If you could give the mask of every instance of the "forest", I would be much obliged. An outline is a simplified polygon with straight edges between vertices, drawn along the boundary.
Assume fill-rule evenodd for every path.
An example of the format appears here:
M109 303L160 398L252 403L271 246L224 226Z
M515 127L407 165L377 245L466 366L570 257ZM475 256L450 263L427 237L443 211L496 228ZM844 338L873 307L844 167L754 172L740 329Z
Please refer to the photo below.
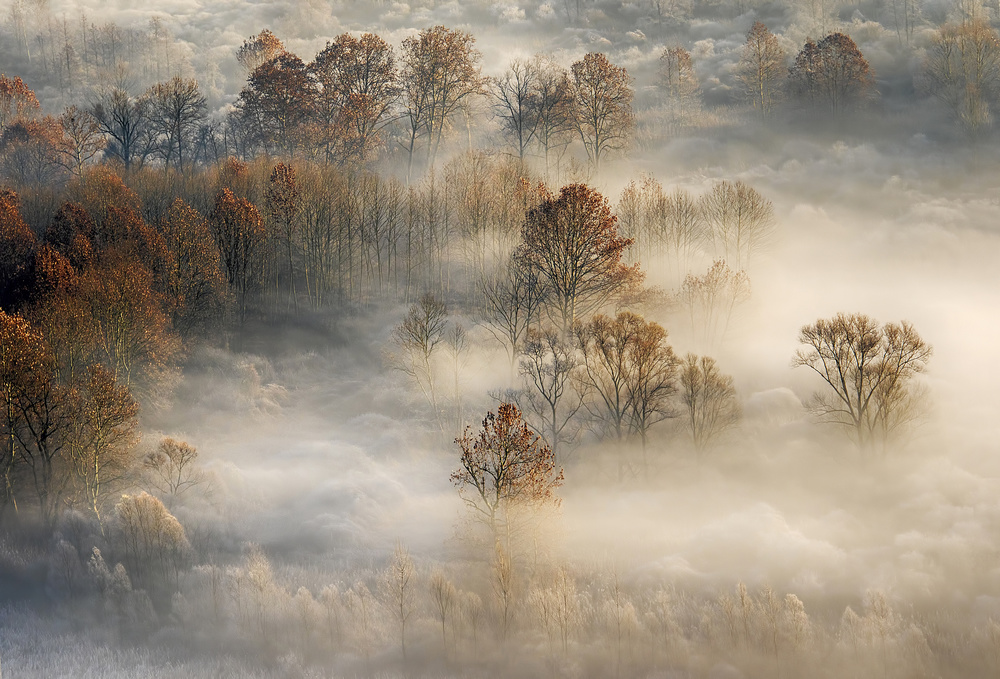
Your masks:
M1000 674L1000 477L996 337L999 144L992 113L1000 104L1000 5L971 0L412 0L130 3L81 0L4 0L0 21L0 671L14 677L552 677L857 678L986 677Z

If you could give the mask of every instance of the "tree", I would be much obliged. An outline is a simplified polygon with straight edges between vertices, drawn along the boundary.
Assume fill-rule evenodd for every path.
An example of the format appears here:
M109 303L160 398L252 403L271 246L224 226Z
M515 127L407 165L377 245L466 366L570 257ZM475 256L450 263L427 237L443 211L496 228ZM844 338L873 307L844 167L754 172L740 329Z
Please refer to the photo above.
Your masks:
M534 139L539 122L539 103L537 62L515 59L501 76L490 79L491 90L494 100L494 113L500 121L503 132L519 158L523 160L530 145Z
M290 302L297 307L297 301L295 293L295 271L293 263L294 236L298 226L298 218L301 208L301 199L294 169L289 165L280 163L273 168L265 190L265 200L267 209L270 216L284 242L285 248Z
M400 77L405 103L405 113L410 129L408 171L408 180L411 172L416 139L425 135L428 141L428 163L433 166L447 122L469 99L482 92L484 84L479 65L481 55L475 48L475 39L470 33L449 29L443 26L435 26L403 41L401 59L403 66Z
M720 372L714 359L689 353L681 363L680 372L681 400L685 411L684 425L691 437L696 450L700 454L717 438L738 423L742 413L733 383L733 378Z
M84 166L99 154L106 147L106 141L102 135L99 121L88 111L79 109L75 106L69 106L59 118L64 141L59 150L62 165L75 176L82 177Z
M253 142L261 145L266 152L281 152L290 157L296 149L307 145L307 140L311 135L309 124L313 118L317 94L316 85L309 75L306 66L299 57L288 52L282 52L258 67L250 74L247 84L242 90L236 105L244 125Z
M483 277L479 284L479 291L482 298L481 321L506 350L513 369L529 327L538 321L538 316L545 292L536 270L520 266L516 259L512 259L504 266L499 267L493 275Z
M386 570L382 575L380 584L387 604L399 624L400 641L403 663L406 664L406 627L416 610L416 594L414 585L415 571L413 562L408 551L401 543L397 543L393 556Z
M781 93L781 84L786 74L785 65L786 54L779 44L776 36L760 21L755 21L747 34L738 68L737 77L743 87L746 98L764 120L769 116Z
M750 298L750 279L744 271L734 271L721 259L715 261L704 276L687 275L678 294L678 300L687 312L692 331L710 344L724 338L730 321L737 306Z
M446 305L428 292L411 306L407 315L401 324L393 330L393 341L402 352L402 356L390 356L392 366L410 376L427 399L433 410L439 426L443 428L437 401L436 384L432 360L436 349L445 338L445 331L447 324L447 310Z
M874 92L874 74L858 47L850 37L841 33L833 33L822 39L818 44L809 39L796 57L795 62L789 72L789 83L792 91L811 105L826 104L834 115L863 103Z
M575 125L574 92L568 72L550 59L538 55L535 59L537 75L537 86L535 99L537 123L535 129L535 137L544 154L546 177L550 169L550 157L554 152L559 158L572 140Z
M659 83L666 101L668 120L675 131L695 119L701 108L700 98L701 89L694 71L690 53L681 46L670 48L664 48L659 58Z
M831 319L821 319L800 329L799 340L806 347L796 352L791 365L807 367L821 377L828 389L814 395L809 408L823 420L846 427L861 450L878 452L875 446L884 446L892 435L916 416L916 402L920 393L913 379L925 369L933 351L908 322L880 324L866 314L839 314Z
M365 161L381 143L379 132L389 119L390 113L400 94L395 59L391 46L375 34L365 33L358 39L346 32L327 45L309 66L309 72L318 83L317 111L326 134L328 160L334 156L336 145L344 145L343 153L347 157ZM342 135L345 139L334 139L332 135Z
M223 188L216 196L215 205L210 215L210 223L221 258L222 265L229 286L235 293L240 322L245 319L247 299L253 280L253 276L265 239L265 233L262 219L256 207L244 198L237 198L229 188Z
M638 436L645 452L649 429L658 422L673 415L669 401L676 390L675 381L677 360L671 347L666 341L666 331L659 325L630 312L621 312L614 318L598 315L577 330L578 342L584 357L583 366L584 379L591 393L596 395L595 402L589 406L591 413L602 425L605 432L621 444L629 437ZM625 460L623 448L618 447L618 472L620 481L624 479Z
M549 314L565 333L578 318L594 312L616 296L626 292L640 283L643 276L637 265L632 267L625 266L621 261L626 248L631 245L632 240L619 237L616 225L617 219L611 213L607 200L598 192L583 184L572 184L561 189L558 197L550 196L529 212L522 228L522 243L514 254L522 265L536 272L549 291Z
M718 183L700 199L699 204L717 255L738 270L748 269L751 256L767 246L775 226L774 205L753 188L740 181L735 182L723 181Z
M77 394L77 413L73 420L69 454L76 477L82 488L85 501L103 527L103 508L107 500L124 481L134 462L134 447L139 442L138 419L139 407L126 386L116 384L113 375L101 365L94 365L88 369L87 378Z
M509 547L514 527L514 513L520 510L532 510L547 505L558 505L559 501L554 492L563 482L563 471L556 468L554 452L524 422L516 405L509 403L500 403L496 414L489 412L483 421L481 431L473 438L470 427L455 442L461 452L460 467L450 475L463 500L477 518L487 526L493 539L499 545L502 538Z
M161 230L169 255L169 260L166 290L172 325L184 342L207 331L214 326L225 309L226 291L220 264L220 253L207 221L200 214L178 198L172 203Z
M48 116L37 119L18 119L6 127L0 135L0 174L20 186L31 184L47 184L55 181L60 171L60 152L64 144L61 127L56 119Z
M69 389L57 382L54 376L55 360L43 337L20 316L12 316L0 310L0 386L4 403L4 460L2 469L6 476L6 495L8 499L15 499L15 489L12 475L16 466L24 469L37 499L42 522L47 527L53 526L71 478L64 472L65 457L64 453L73 419Z
M257 68L285 51L283 43L269 29L264 29L260 33L245 40L241 46L236 52L236 58L248 75L254 72Z
M528 405L538 419L534 429L542 433L554 452L558 452L560 444L572 441L576 432L570 425L577 413L583 405L584 395L574 388L573 379L579 367L579 362L572 346L565 341L563 333L553 328L540 329L530 328L526 332L520 364L520 371L525 380Z
M128 572L136 583L152 595L157 594L163 595L165 590L172 589L169 576L176 576L190 549L184 528L157 498L143 492L135 496L123 495L115 507L116 525Z
M90 314L94 321L98 356L112 371L116 381L146 396L157 394L160 389L169 385L176 356L179 350L179 343L158 300L150 270L134 257L118 255L108 259L86 273L81 279L82 293L90 305Z
M185 152L206 116L207 105L205 97L201 94L198 82L193 79L184 79L176 76L169 81L155 84L147 92L145 96L149 102L149 119L154 132L159 135L158 149L168 168L174 160L178 170L183 172Z
M152 489L167 499L166 505L171 506L193 488L206 484L209 477L197 466L198 450L188 443L164 436L155 450L147 454L142 461L145 478Z
M10 78L0 72L0 133L14 120L31 116L40 109L40 104L33 90L27 87L20 77Z
M137 162L140 166L151 150L147 133L148 125L149 101L145 98L132 96L128 90L128 82L124 74L120 74L115 83L99 92L90 112L98 122L101 131L110 140L105 150L107 155L119 159L127 173Z
M11 310L22 294L22 289L26 287L32 262L38 245L37 238L20 214L18 195L11 190L0 190L0 308Z
M634 122L632 107L633 92L630 85L631 79L625 68L613 65L603 53L588 53L583 59L572 64L571 70L573 78L572 84L575 103L575 126L587 152L588 158L598 171L602 160L610 153L625 148L629 143Z
M1000 90L1000 38L985 19L976 19L959 25L951 24L942 25L934 39L924 69L923 87L947 106L955 118L970 135L974 135L991 124L992 118L989 102L994 100Z

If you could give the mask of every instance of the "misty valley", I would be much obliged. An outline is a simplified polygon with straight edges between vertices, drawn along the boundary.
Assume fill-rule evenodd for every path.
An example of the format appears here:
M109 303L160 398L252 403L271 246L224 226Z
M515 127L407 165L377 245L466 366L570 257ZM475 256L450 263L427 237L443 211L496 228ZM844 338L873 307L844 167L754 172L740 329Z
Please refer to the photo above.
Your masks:
M1000 4L971 0L412 0L128 3L81 0L4 0L0 33L0 677L204 677L955 678L1000 676L1000 397L996 388L1000 179L994 112L1000 104Z

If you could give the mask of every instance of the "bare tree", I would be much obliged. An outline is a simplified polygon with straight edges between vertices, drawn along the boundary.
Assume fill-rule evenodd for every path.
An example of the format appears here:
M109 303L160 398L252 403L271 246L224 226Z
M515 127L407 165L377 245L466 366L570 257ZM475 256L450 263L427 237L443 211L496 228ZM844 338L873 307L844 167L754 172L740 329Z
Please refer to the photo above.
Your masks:
M127 172L135 164L141 164L152 149L148 132L149 101L143 97L135 97L129 93L129 80L124 72L120 72L115 82L99 91L95 102L91 108L91 113L98 122L101 130L108 138L110 142L105 150L107 154L120 160Z
M74 106L69 106L59 118L65 142L59 147L61 164L78 177L82 177L84 166L99 154L105 147L106 142L101 133L100 124L89 111L82 110Z
M495 115L499 118L505 136L513 147L518 157L523 160L528 149L534 138L538 123L538 79L537 62L515 59L501 76L491 79L491 91L493 95Z
M207 105L196 80L175 77L169 81L156 84L149 89L145 96L149 103L149 118L152 128L159 137L158 144L159 152L168 168L175 160L177 169L183 173L185 152L193 143L194 135L206 117Z
M445 655L448 656L447 622L454 617L459 602L458 592L450 580L449 581L441 571L436 570L431 576L430 583L430 590L436 614L441 623L442 641Z
M645 454L650 427L674 414L668 401L676 390L675 381L677 361L672 349L666 341L666 331L660 326L630 312L621 312L613 319L600 314L577 330L578 341L584 356L582 375L586 382L588 392L596 396L588 408L607 433L620 443L631 436L639 436ZM619 444L618 457L618 479L623 481L626 462L624 449Z
M682 47L663 48L659 61L659 83L666 103L668 120L675 133L696 119L701 109L701 89L694 70L690 53Z
M924 68L922 87L948 106L955 118L969 134L974 136L993 122L989 102L994 100L1000 89L1000 39L995 31L984 18L959 24L945 24L940 27L930 49Z
M848 427L855 441L863 451L884 452L884 445L897 430L914 419L919 391L913 383L916 376L923 371L933 351L908 322L879 324L866 314L840 314L831 319L822 319L801 329L798 340L806 346L795 354L792 365L807 367L820 376L828 389L815 395L809 406L822 420Z
M720 372L717 367L715 360L707 356L700 357L689 353L684 359L680 367L681 400L684 407L684 424L698 453L703 453L711 443L738 423L742 412L731 377Z
M600 169L601 160L611 153L625 148L630 141L634 120L632 108L633 92L631 86L631 79L625 68L614 66L603 53L590 53L571 66L576 113L575 126L586 150L589 159L596 169Z
M166 498L168 507L180 499L193 488L206 485L209 480L208 475L198 465L198 450L188 443L164 436L155 450L147 454L142 461L144 476L150 488Z
M549 176L552 154L560 158L571 141L575 126L575 103L574 90L568 73L550 59L540 56L535 58L537 76L535 137L544 155L546 176Z
M520 371L526 383L526 397L528 405L537 421L532 427L542 433L554 452L558 452L562 444L570 443L575 437L579 427L573 426L575 416L583 405L584 395L573 385L573 378L579 367L579 361L572 348L563 338L562 333L552 327L542 330L529 328L526 334L520 365Z
M737 270L748 269L751 257L767 245L774 231L775 221L773 204L754 189L741 181L733 182L723 181L716 184L700 201L701 212L707 224L716 254Z
M695 336L711 344L719 341L724 338L736 307L750 298L750 281L745 272L732 270L722 259L715 261L704 276L687 275L677 296L678 301L687 313L691 328Z
M428 292L411 306L407 315L401 324L393 330L393 341L403 355L389 357L392 366L410 376L414 381L433 409L436 420L443 431L437 399L435 373L432 359L439 344L444 341L447 324L447 310L446 305Z
M399 626L400 641L403 663L406 664L406 632L408 623L416 611L415 570L413 562L408 551L401 543L397 543L392 559L383 574L380 584L387 607L391 610Z
M478 288L483 301L479 319L508 352L512 373L529 327L538 322L540 308L544 298L544 289L534 269L520 266L517 260L512 259L504 266L500 266L494 274L481 279Z
M770 114L781 93L781 84L787 73L785 65L786 54L779 44L776 36L761 22L756 20L748 32L739 63L737 76L744 89L745 96L762 119L766 119Z

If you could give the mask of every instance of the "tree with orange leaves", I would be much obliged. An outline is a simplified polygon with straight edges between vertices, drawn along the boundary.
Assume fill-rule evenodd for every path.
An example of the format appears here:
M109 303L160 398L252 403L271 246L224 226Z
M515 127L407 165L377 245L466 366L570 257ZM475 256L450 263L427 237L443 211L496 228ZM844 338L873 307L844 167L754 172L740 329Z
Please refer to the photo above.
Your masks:
M37 247L37 238L22 218L19 211L19 200L17 194L9 190L0 190L0 308L10 309L15 302L18 294L18 288L22 286L29 271L33 255Z
M323 139L327 147L328 161L337 156L365 161L380 144L379 131L388 121L390 110L400 95L394 56L391 46L377 35L367 33L358 38L346 33L328 43L309 66L310 73L318 84L317 113L324 132Z
M294 169L289 165L280 163L272 169L265 192L266 207L273 223L284 241L285 248L290 302L297 307L295 288L295 272L293 264L294 237L298 224L297 218L301 208L301 200Z
M611 212L607 200L597 191L583 184L572 184L562 188L558 196L550 196L529 212L522 229L522 242L515 255L525 265L536 270L549 289L547 300L549 315L565 333L577 319L595 312L614 298L639 285L644 277L637 265L629 267L621 263L624 252L633 240L620 237L616 225L617 219Z
M264 29L260 33L245 40L236 53L237 60L249 75L257 68L285 51L283 43L269 29Z
M554 492L564 481L563 471L556 466L554 453L524 422L516 405L509 403L501 403L496 414L489 412L483 421L482 430L473 438L469 428L455 442L461 450L460 467L450 476L461 497L477 519L486 525L495 541L506 540L508 551L517 510L537 509L546 505L558 506L559 501Z
M217 322L225 305L225 289L220 264L219 252L207 222L200 214L178 198L171 206L162 228L163 237L169 252L166 293L173 326L185 341L190 338L204 332Z
M238 312L241 321L245 318L247 297L266 236L261 216L257 208L245 198L237 198L229 188L223 188L216 196L215 205L210 216L210 224L218 246L224 271L230 288L235 292Z
M301 59L294 54L283 52L257 67L250 75L247 84L241 92L236 105L243 124L254 143L261 145L266 152L279 152L289 155L303 145L304 135L314 113L316 101L316 87Z
M34 92L18 77L10 78L0 72L0 132L13 121L20 118L29 117L40 109L40 104Z
M61 125L54 118L47 116L39 119L18 119L6 127L0 135L0 173L18 185L51 183L57 176L61 168L60 155L64 142Z
M7 500L16 501L16 467L22 467L37 500L41 520L48 527L52 526L67 491L69 478L64 472L64 453L72 420L68 389L54 378L54 359L43 337L23 318L0 311L0 396L4 410L0 427L4 443L2 470L6 477Z

